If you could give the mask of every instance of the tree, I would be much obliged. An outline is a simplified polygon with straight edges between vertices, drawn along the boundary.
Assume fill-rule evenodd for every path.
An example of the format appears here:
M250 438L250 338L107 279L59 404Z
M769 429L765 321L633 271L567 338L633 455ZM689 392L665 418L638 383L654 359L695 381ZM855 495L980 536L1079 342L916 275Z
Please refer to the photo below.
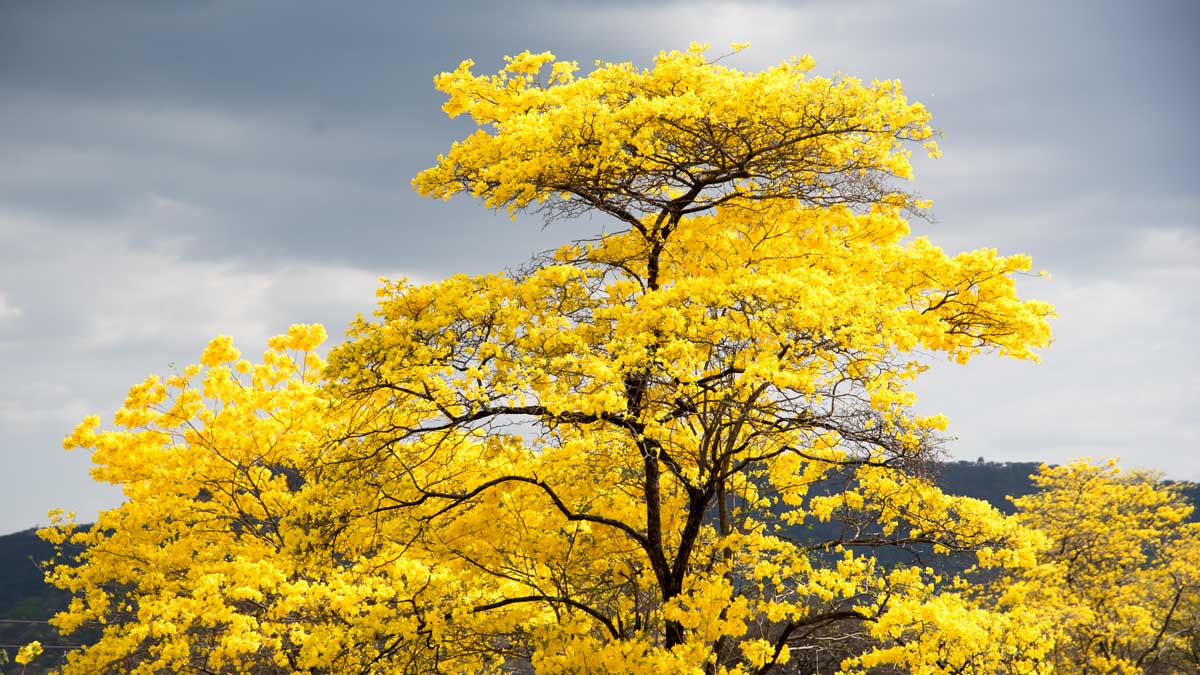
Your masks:
M88 550L56 568L51 579L79 595L60 626L104 620L110 627L98 644L74 656L66 672L356 672L723 673L826 672L838 661L845 672L1041 672L1047 626L1011 610L970 605L968 594L924 565L925 555L969 555L987 568L1032 566L1037 537L980 501L941 494L922 474L946 420L913 415L907 383L925 368L915 352L939 352L960 363L985 350L1028 360L1049 342L1049 305L1017 298L1012 280L1030 260L985 249L950 257L923 238L910 238L904 215L925 205L893 183L911 176L906 143L936 151L924 107L906 100L898 83L809 77L810 59L790 61L760 73L741 73L693 48L659 55L651 69L603 63L585 78L551 55L522 53L494 77L475 76L470 61L435 79L450 115L469 113L480 127L413 181L419 192L443 198L466 191L493 208L540 209L551 218L594 212L611 216L617 230L534 259L521 272L382 286L376 319L358 319L324 364L314 352L323 332L299 325L275 341L259 366L240 359L226 337L212 342L198 367L135 387L110 432L90 417L67 442L93 449L97 478L124 485L130 500L76 539ZM875 554L884 548L908 551L913 558L893 565Z
M1174 487L1145 472L1122 473L1113 460L1099 466L1079 460L1063 467L1044 466L1033 478L1040 491L1015 500L1021 522L1046 534L1047 542L1042 564L1010 576L990 589L1004 606L1021 606L1038 613L1058 627L1056 646L1049 655L1058 672L1071 674L1200 673L1200 523L1187 521L1193 509Z

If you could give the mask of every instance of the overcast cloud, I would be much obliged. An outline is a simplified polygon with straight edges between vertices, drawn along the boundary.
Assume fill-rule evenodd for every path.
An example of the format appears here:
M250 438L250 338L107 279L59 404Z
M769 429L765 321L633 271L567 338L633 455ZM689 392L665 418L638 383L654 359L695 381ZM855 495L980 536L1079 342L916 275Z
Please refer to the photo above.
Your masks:
M954 2L558 3L126 2L0 2L0 337L0 458L8 476L0 500L0 534L44 523L49 508L76 509L83 521L120 502L119 492L90 482L87 454L62 452L59 441L87 413L112 414L130 385L173 364L193 362L213 334L230 334L250 353L293 322L324 322L335 337L356 312L369 312L379 275L426 280L517 265L530 254L606 227L602 218L549 225L532 216L512 222L468 200L421 200L408 188L411 177L468 130L463 120L446 120L430 78L467 58L492 71L507 53L547 50L586 66L596 59L647 63L659 49L683 49L692 41L754 43L730 62L748 71L809 52L822 72L903 80L910 97L927 104L944 135L942 160L918 162L916 190L934 200L935 222L913 226L950 251L989 246L1030 254L1054 279L1022 281L1024 293L1057 303L1056 342L1039 366L987 358L964 368L938 365L920 387L922 410L945 412L951 418L951 453L961 458L1060 462L1078 456L1122 456L1128 464L1162 469L1171 478L1200 480L1200 386L1195 345L1200 317L1200 193L1198 107L1200 6L1192 2Z

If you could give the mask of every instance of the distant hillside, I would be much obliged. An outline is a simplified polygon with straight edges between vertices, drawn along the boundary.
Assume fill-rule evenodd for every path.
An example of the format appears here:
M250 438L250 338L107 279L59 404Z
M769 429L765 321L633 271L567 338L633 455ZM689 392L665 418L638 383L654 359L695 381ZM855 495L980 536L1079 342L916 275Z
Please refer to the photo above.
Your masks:
M47 646L76 644L74 635L69 643L44 621L66 607L69 601L67 594L45 584L38 564L51 558L53 552L52 547L36 537L34 529L0 537L0 647L9 655L8 664L1 659L0 671L5 675L21 673L21 666L10 662L19 647L33 640L38 640ZM64 649L49 649L25 670L26 675L38 675L59 664Z
M51 546L39 540L32 529L0 537L0 649L6 650L11 658L18 647L32 640L40 640L48 649L25 671L27 675L40 675L61 662L63 650L53 648L89 639L86 634L61 637L44 621L68 605L69 595L45 585L39 563L48 560L52 554ZM1039 463L1009 462L960 461L936 464L933 476L945 492L984 499L1006 513L1013 512L1008 496L1016 497L1031 493L1034 489L1028 477L1037 471ZM1200 484L1183 484L1182 491L1193 504L1200 505ZM7 675L19 673L20 667L0 659L0 673ZM1200 507L1192 518L1200 521Z
M935 479L944 492L984 499L1004 513L1013 514L1014 509L1008 497L1020 497L1035 491L1029 477L1038 471L1040 464L1031 462L980 462L957 461L937 464L935 470Z
M968 496L986 500L1004 513L1013 513L1014 509L1007 497L1020 497L1035 491L1029 476L1037 472L1041 463L1031 462L988 462L980 460L975 462L963 461L939 463L935 469L935 478L942 489L947 493ZM1189 502L1197 507L1190 520L1200 522L1200 483L1174 482L1181 493Z

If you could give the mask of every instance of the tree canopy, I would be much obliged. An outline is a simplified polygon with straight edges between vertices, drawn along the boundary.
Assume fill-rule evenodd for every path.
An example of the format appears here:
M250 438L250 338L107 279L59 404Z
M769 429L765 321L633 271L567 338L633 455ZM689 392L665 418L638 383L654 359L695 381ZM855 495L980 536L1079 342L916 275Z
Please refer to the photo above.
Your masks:
M1200 673L1200 523L1188 521L1194 507L1184 499L1177 488L1146 472L1122 472L1113 461L1099 465L1079 460L1063 467L1044 467L1033 479L1039 491L1015 500L1020 522L1045 534L1049 540L1038 566L1022 570L991 585L1000 605L1018 607L1052 621L1059 628L1055 647L1048 656L1059 674Z
M522 53L495 76L476 76L469 61L435 79L449 115L469 114L479 127L412 182L420 193L441 197L467 192L491 208L539 209L552 218L599 212L613 228L537 257L518 271L417 284L384 282L375 317L355 320L346 339L321 358L322 327L298 325L273 341L260 364L243 359L228 337L215 338L194 367L135 386L108 431L89 417L66 443L92 449L96 478L122 485L129 500L83 533L51 529L45 535L86 546L53 570L51 579L77 596L57 624L68 631L90 621L107 626L99 642L73 655L64 673L475 673L479 672L763 674L773 672L1047 673L1055 619L974 594L970 574L1013 577L1037 565L1046 537L978 500L943 494L925 474L947 420L913 414L910 385L933 353L963 363L983 352L1030 360L1050 341L1048 304L1017 297L1013 278L1031 267L1029 257L982 249L952 256L910 232L905 217L926 205L899 182L911 178L910 145L937 154L926 109L906 99L898 83L812 77L807 57L756 73L740 73L697 47L658 55L651 67L601 63L587 76L549 54ZM927 556L958 556L976 571L939 576Z

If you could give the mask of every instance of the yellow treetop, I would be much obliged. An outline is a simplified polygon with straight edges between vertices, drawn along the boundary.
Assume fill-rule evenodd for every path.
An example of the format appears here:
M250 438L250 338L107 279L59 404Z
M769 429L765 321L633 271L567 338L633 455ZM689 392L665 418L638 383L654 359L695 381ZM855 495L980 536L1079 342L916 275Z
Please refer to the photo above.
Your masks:
M906 141L923 142L929 152L937 154L926 108L905 98L898 81L864 83L853 78L808 77L814 63L810 57L790 60L759 73L745 73L717 63L707 55L707 45L693 44L688 50L659 53L650 69L626 63L600 63L588 77L575 77L576 63L556 61L552 53L511 56L505 69L492 76L473 74L470 60L434 79L436 87L448 96L443 109L452 117L468 113L479 128L412 181L421 194L445 198L462 191L481 198L489 208L523 209L536 201L555 213L573 213L580 207L601 210L640 230L643 215L666 213L676 216L702 212L729 201L796 200L823 207L837 204L917 206L916 200L887 183L890 177L912 178Z

